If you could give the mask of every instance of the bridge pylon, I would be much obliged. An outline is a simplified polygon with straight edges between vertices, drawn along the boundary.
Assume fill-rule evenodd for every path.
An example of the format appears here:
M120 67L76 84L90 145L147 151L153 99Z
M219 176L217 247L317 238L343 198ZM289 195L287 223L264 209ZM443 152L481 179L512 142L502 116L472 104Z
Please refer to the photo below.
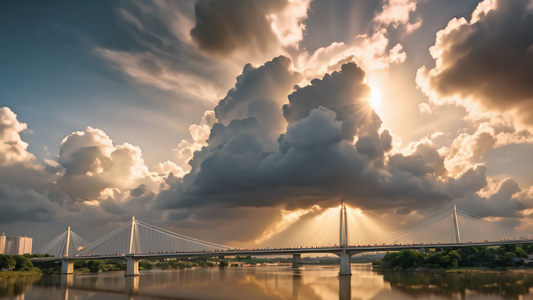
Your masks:
M139 259L136 259L133 257L135 252L133 248L135 244L134 243L136 222L135 221L135 217L133 216L132 215L131 226L129 245L129 253L128 251L129 256L127 258L127 266L125 274L126 277L131 276L138 276L140 275L139 270Z
M339 233L339 247L348 247L348 236L347 213L346 206L344 203L343 198L341 198L340 216ZM351 254L347 252L344 248L339 254L340 260L340 268L339 275L343 276L344 275L351 275L351 271L350 260Z
M460 233L459 229L457 213L456 206L455 204L453 207L453 213L452 211L454 229L455 237L455 243L461 243Z
M71 234L70 225L69 227L68 225L67 229L65 241L64 251L63 256L68 257L69 255L70 236Z
M74 272L74 262L69 262L68 258L69 254L69 250L70 240L71 233L70 226L67 227L66 235L65 239L64 252L62 256L66 258L62 260L61 265L61 274L73 274Z
M341 199L340 219L339 236L339 246L343 247L348 245L348 233L347 218L347 214L346 207L342 198Z

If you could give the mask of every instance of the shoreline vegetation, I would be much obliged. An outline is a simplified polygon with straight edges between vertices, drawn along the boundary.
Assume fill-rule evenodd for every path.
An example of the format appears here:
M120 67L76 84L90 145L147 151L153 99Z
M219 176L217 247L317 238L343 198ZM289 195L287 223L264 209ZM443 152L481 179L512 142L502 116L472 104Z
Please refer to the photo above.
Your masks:
M423 249L417 250L407 249L395 252L389 252L385 254L382 260L364 260L353 258L352 262L368 263L372 262L373 269L378 272L386 271L466 273L498 273L502 272L525 273L533 273L533 256L526 253L533 253L533 244L520 246L508 245L497 247L467 247L452 249ZM173 269L183 269L197 267L247 265L292 264L292 258L258 258L249 256L241 257L237 256L230 258L208 258L172 259L144 259L139 262L139 270L158 269L166 270ZM8 255L0 254L0 280L22 276L32 276L58 273L61 266L59 261L38 262L32 263L31 258L40 257L50 257L50 255ZM91 273L111 271L121 271L127 269L125 260L111 258L106 260L93 260L79 261L74 264L74 273ZM302 258L303 265L332 265L340 263L337 257L321 257L319 258Z
M509 271L517 269L522 270L531 270L533 267L533 256L526 253L533 253L533 244L520 246L512 245L505 245L498 247L465 247L453 249L428 249L431 251L426 251L407 249L396 252L392 252L386 253L382 260L373 262L376 270L411 271L427 271L474 272L487 271L494 272Z
M50 255L38 255L40 254L32 255L27 254L21 255L10 255L0 254L0 280L22 276L27 276L42 275L42 269L41 269L33 265L29 258L42 257L50 257Z

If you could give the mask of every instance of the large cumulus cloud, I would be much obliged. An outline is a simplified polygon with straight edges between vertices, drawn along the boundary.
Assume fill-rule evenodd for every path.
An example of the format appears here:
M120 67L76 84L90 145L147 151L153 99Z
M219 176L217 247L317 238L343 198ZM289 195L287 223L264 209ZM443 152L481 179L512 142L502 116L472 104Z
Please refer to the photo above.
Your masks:
M0 107L0 114L0 166L3 166L18 163L26 163L34 161L34 156L27 151L28 144L23 141L22 140L19 133L27 129L27 125L18 121L17 116L9 107Z
M47 160L47 166L38 164L33 155L26 150L27 145L22 139L19 133L27 128L26 124L19 122L16 115L6 106L0 109L1 130L0 139L0 156L2 160L0 167L0 214L1 223L6 224L17 222L41 222L48 221L57 216L65 221L78 213L84 213L83 220L113 220L113 217L135 214L151 215L145 208L161 187L165 186L163 178L176 169L171 162L160 163L160 173L149 171L143 160L140 147L129 144L115 145L112 139L99 129L89 127L84 131L73 132L62 141L57 161Z
M251 103L263 103L262 92L278 89L288 91L287 83L274 80L272 74L278 74L280 66L287 72L287 58L277 58L258 68L246 67L236 85L216 109L218 122L213 125L206 146L196 152L190 163L192 171L184 177L167 180L169 188L160 193L156 201L157 207L168 209L203 209L205 215L220 213L220 208L243 207L284 207L290 209L307 209L317 204L326 207L336 205L338 197L343 195L348 202L364 209L402 207L408 210L439 206L444 202L474 194L486 185L483 168L469 169L481 184L472 186L467 183L473 177L467 172L463 176L449 177L444 166L444 160L432 143L421 143L410 153L392 154L392 135L381 127L382 121L369 105L370 88L366 83L366 73L353 63L344 64L340 70L311 81L310 85L296 88L287 98L288 102L277 113L284 116L287 124L282 134L272 138L271 127L278 127L279 117L270 110L262 116L249 108ZM265 102L274 105L280 105L279 99ZM243 84L248 75L250 79L247 85ZM247 95L247 97L231 97L231 95ZM265 100L271 98L267 92ZM250 78L257 78L260 84Z
M430 96L432 102L438 104L453 102L474 110L479 107L485 110L501 113L506 112L512 113L523 123L533 126L533 86L531 82L533 75L533 6L529 0L508 1L504 0L486 0L479 4L469 21L463 18L451 20L445 28L437 33L436 44L429 49L435 61L435 67L429 70L424 67L418 71L417 80L423 91Z
M9 107L2 107L0 110L0 223L4 224L22 220L35 221L44 221L50 218L54 213L56 206L46 197L46 193L56 177L46 172L43 167L36 164L34 155L27 151L28 144L22 140L20 133L27 129L27 125L19 121L16 114Z
M77 131L66 137L61 143L58 161L65 170L63 175L58 179L57 184L60 190L68 195L71 200L76 201L102 200L117 193L136 188L141 185L153 188L157 186L157 175L150 172L144 162L141 149L128 143L117 145L102 130L89 127L84 131Z
M262 127L271 132L276 136L280 134L285 126L285 122L279 112L280 108L286 101L287 94L291 92L295 84L301 81L302 77L298 72L294 71L291 61L287 57L280 56L258 68L255 68L249 64L246 65L241 75L237 77L237 81L234 88L230 89L226 97L222 99L214 109L217 118L219 122L226 125L233 120L250 117L254 118L262 124Z

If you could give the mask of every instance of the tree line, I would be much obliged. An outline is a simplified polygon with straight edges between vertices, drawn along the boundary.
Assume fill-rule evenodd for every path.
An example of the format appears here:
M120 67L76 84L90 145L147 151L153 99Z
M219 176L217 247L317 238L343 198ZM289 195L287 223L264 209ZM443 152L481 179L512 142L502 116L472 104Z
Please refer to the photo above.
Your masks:
M31 254L18 255L14 255L0 254L0 271L32 271L39 270L33 264L30 258L41 257L51 257L51 255Z
M512 245L504 245L497 248L491 247L467 247L443 249L437 249L433 252L426 253L410 249L386 253L380 264L380 268L385 269L396 269L394 270L423 268L434 269L464 267L511 267L523 265L523 259L528 257L527 253L533 253L533 244L520 246Z

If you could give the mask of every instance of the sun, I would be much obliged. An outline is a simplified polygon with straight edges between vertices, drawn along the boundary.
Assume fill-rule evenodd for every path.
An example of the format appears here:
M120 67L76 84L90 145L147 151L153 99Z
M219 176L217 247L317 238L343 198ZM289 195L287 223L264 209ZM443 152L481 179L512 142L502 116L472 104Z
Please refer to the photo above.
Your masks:
M373 86L371 86L371 91L369 99L370 100L370 104L374 110L375 111L379 113L380 109L381 111L382 101L382 97L380 89L375 85Z

